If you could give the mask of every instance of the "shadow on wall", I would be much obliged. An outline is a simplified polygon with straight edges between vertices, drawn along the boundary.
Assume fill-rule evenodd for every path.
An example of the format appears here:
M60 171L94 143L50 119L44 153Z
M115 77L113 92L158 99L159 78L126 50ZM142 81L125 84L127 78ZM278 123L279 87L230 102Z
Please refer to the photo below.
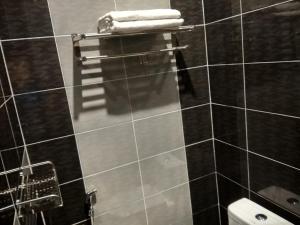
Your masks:
M163 94L163 90L171 85L166 74L176 70L176 61L173 53L166 53L136 57L131 57L120 59L93 59L81 62L80 57L100 56L116 56L122 54L138 53L169 48L172 47L172 43L171 36L166 34L154 34L152 35L142 35L130 37L116 38L96 40L84 40L79 42L78 46L74 46L73 62L74 70L73 76L74 96L74 119L78 121L80 114L97 110L106 109L108 114L115 115L119 115L129 113L125 106L124 108L115 102L126 102L129 93L132 102L134 103L133 111L146 110L149 108L158 107L174 103L175 99L167 98L161 99L154 104L149 104L153 99L153 94L157 96ZM127 84L123 82L113 82L111 81L124 80L125 78L129 79ZM173 84L176 85L177 81L173 75ZM159 75L157 76L149 76L151 75Z

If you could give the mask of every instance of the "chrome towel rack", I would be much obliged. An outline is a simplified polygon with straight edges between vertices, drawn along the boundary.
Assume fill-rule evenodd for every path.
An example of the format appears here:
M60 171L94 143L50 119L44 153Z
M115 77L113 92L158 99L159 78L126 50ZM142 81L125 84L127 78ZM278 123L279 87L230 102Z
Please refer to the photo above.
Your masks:
M76 53L80 52L79 47L80 49L79 43L80 41L96 39L101 39L116 38L134 36L152 34L159 34L168 33L175 34L181 32L190 32L194 30L196 26L190 25L192 26L182 26L174 28L163 29L159 30L155 30L143 32L131 33L97 33L77 34L73 34L71 35L75 52ZM131 57L147 56L148 55L159 54L168 52L172 52L186 49L190 46L189 45L185 45L183 46L179 46L168 48L158 50L154 50L143 52L131 53L125 54L111 55L113 56L108 55L90 56L89 57L85 56L81 56L80 54L76 54L78 59L79 61L83 62L91 60L100 59L100 60L117 59Z

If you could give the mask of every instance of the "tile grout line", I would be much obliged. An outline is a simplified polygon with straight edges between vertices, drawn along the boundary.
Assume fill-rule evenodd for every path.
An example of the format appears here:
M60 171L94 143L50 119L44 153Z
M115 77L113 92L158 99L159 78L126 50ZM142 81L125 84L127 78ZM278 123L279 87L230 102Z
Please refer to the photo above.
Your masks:
M215 144L214 137L215 139L214 133L213 114L212 99L211 86L210 79L209 60L208 46L206 24L205 11L205 7L204 0L201 0L202 8L202 16L204 27L203 25L204 34L205 50L207 74L208 86L209 97L210 107L210 111L211 129L211 133L213 141L212 140L214 159L214 163L215 173L217 170L217 168ZM218 205L220 204L219 188L218 181L218 176L215 175L216 190ZM220 207L218 207L219 224L222 225L221 214Z
M283 162L277 160L263 155L252 151L249 148L248 152L252 154L260 157L274 162L290 168L300 172L300 168L298 168ZM214 139L219 142L232 147L243 151L246 152L247 152L247 150L238 146L234 145L229 143L216 138Z
M78 147L78 145L75 134L74 125L72 115L70 110L70 106L67 94L65 89L65 96L67 100L67 104L69 109L69 114L72 126L73 132L72 137L74 134L75 143L78 156L78 160L79 160L81 176L83 177L83 172L82 163L80 155L80 151ZM58 57L61 74L62 79L64 84L65 84L65 80L63 75L63 71L61 61L60 55L57 43L56 38L54 38L55 46L56 46L57 56ZM53 34L55 34L55 30L54 23L52 17L51 9L50 7L49 0L46 0L47 2L48 9L51 23ZM87 191L85 186L84 184L85 191Z
M246 147L247 153L246 157L247 163L247 173L248 189L251 190L250 173L249 154L249 147L248 132L247 107L247 100L246 81L245 60L245 56L244 39L244 33L243 20L243 16L242 14L240 17L241 39L242 51L243 73L243 77L244 105L245 126L245 131ZM243 11L243 9L242 0L240 0L240 9L241 15ZM248 194L249 200L250 198L250 192L249 190Z

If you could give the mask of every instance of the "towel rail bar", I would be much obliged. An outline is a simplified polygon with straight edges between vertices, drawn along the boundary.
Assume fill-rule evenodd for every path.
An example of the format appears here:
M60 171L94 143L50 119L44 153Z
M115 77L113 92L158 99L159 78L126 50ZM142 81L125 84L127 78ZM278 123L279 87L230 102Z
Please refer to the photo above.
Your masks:
M72 38L73 42L77 42L83 40L97 39L106 38L113 38L130 36L141 35L151 34L166 33L172 33L183 32L192 31L196 28L195 27L194 25L190 25L188 26L182 26L174 28L169 28L157 30L151 30L142 32L118 34L119 33L96 33L76 34L72 34Z
M80 57L80 61L86 61L99 59L101 60L112 59L116 59L132 57L145 56L149 55L158 54L166 52L173 52L175 51L187 49L190 46L188 45L183 45L185 46L181 46L169 48L157 50L136 53L122 54L114 56L106 56L108 55L97 56L85 57L87 56Z

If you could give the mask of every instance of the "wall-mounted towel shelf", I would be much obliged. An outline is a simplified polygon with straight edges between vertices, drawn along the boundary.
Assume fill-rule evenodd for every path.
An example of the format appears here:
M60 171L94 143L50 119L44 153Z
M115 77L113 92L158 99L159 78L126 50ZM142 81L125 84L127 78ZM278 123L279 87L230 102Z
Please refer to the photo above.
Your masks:
M108 38L113 38L130 36L143 35L150 34L169 33L175 33L182 32L193 31L195 28L195 26L191 25L189 26L181 26L176 28L172 28L160 30L156 30L144 32L130 33L119 34L115 33L97 33L77 34L72 34L72 38L73 42L77 42L83 40L97 39Z

